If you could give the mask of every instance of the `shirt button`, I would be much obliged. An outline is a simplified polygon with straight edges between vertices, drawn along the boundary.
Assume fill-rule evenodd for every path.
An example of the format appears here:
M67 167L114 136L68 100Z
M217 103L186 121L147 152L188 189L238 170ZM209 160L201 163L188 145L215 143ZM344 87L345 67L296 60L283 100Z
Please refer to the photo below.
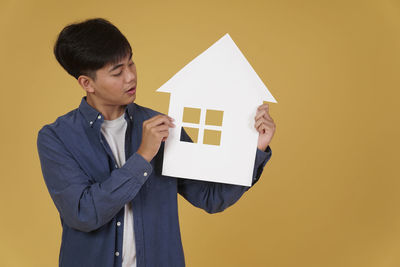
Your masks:
M99 114L98 119L101 119L101 115L100 116Z
M115 252L115 256L119 257L117 256L119 256L119 252L117 252L119 251Z
M93 121L88 122L90 123L91 126L93 123Z
M143 175L146 176L149 174L146 172L145 171Z
M121 222L118 221L117 224L118 227L121 226Z
M131 121L133 118L131 115L130 117Z

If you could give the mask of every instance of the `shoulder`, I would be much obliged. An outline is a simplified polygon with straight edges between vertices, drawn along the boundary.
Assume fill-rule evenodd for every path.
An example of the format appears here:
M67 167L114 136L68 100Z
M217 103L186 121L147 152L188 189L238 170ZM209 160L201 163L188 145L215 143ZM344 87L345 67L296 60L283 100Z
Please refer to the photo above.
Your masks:
M76 127L74 127L77 123L78 109L74 109L63 115L58 117L54 122L42 126L38 132L38 139L40 139L40 137L47 136L55 136L59 135L57 133L61 131L70 131Z

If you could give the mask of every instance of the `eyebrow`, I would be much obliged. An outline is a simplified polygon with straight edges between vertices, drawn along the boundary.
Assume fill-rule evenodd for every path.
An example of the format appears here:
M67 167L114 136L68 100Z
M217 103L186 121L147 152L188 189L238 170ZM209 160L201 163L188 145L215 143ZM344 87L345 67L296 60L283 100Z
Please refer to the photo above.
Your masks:
M111 72L116 69L124 65L122 64L118 64L114 66L108 71ZM132 53L130 53L129 60L132 58Z

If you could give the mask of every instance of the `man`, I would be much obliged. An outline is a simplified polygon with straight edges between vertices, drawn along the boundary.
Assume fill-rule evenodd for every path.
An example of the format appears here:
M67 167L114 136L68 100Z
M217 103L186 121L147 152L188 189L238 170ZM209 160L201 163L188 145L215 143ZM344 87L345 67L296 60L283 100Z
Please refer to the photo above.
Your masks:
M86 92L78 108L60 117L53 123L45 126L39 131L37 143L44 178L50 194L59 212L63 229L59 265L68 267L153 266L167 266L176 267L185 266L178 219L177 197L178 193L194 205L210 213L220 212L236 202L249 187L169 177L161 175L164 141L168 138L169 128L175 126L171 117L135 104L137 82L136 67L132 60L132 51L129 42L115 26L103 19L92 19L66 26L60 33L54 47L54 54L63 68L74 77ZM268 113L268 105L261 105L255 118L255 126L259 132L259 137L252 184L257 182L265 165L271 156L270 142L275 130L275 125ZM191 141L189 136L183 131L184 139Z

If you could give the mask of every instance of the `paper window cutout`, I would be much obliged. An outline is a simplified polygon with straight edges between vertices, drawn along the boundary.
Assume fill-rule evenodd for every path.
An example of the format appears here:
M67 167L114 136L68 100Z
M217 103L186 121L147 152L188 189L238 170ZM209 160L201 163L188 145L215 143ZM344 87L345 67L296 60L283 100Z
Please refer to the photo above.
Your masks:
M219 146L220 145L221 135L221 131L220 131L205 129L204 131L203 142L204 144L215 145Z
M206 115L206 119L205 124L207 125L222 126L223 116L223 111L207 109Z
M222 130L223 116L223 111L210 109L192 108L188 107L184 107L182 122L181 134L180 141L184 142L182 134L184 129L194 143L219 146L221 143Z
M197 108L194 108L184 107L183 117L182 122L188 123L199 124L200 122L201 109Z
M197 143L198 141L198 136L199 130L198 128L188 127L182 127L180 139L180 141L186 142L190 142L188 140L184 140L183 137L183 128L187 134L192 139L193 143Z

